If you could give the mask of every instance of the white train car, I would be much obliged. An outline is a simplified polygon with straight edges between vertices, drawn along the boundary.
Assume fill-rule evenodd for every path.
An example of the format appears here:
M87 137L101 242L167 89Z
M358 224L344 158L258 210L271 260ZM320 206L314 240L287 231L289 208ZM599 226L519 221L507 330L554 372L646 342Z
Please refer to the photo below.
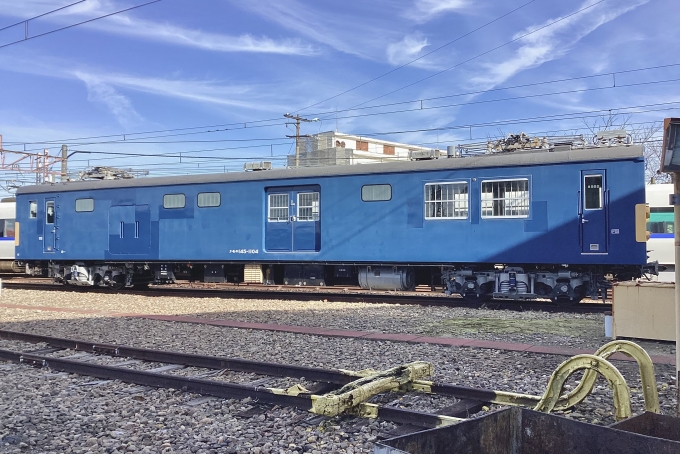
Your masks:
M6 273L21 272L24 270L18 266L15 261L15 219L16 205L14 197L0 200L0 273Z
M674 233L674 220L673 207L669 205L669 196L673 191L673 184L656 184L646 186L646 199L650 209L650 218L648 222L647 229L650 233L650 238L647 243L649 261L658 261L660 265L666 266L666 270L659 273L658 280L668 282L674 282L675 278Z

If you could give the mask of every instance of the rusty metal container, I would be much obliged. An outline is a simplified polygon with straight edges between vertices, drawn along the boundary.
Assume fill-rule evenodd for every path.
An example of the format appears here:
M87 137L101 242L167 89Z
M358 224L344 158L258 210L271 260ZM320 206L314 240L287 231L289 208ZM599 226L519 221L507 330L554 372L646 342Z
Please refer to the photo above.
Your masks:
M680 418L658 414L650 412L646 412L609 426L614 429L621 430L651 437L677 441L680 445Z
M442 428L428 430L376 443L373 454L574 454L602 454L606 453L629 454L647 453L664 454L680 454L680 442L616 429L584 423L557 416L516 407L497 411L477 419L473 419ZM645 428L646 421L640 420L636 427ZM677 427L675 421L668 426Z

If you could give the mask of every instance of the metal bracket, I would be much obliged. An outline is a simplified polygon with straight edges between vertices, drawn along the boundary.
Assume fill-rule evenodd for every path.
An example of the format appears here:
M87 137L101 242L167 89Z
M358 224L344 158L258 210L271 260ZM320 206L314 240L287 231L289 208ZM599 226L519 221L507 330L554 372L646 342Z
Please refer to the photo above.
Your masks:
M669 197L669 205L674 206L680 205L680 194L670 194Z

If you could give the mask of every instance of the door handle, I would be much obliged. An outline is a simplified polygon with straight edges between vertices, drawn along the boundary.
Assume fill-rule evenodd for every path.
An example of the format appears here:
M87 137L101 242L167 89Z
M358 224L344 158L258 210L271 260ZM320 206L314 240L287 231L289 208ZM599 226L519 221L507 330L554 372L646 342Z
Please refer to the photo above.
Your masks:
M582 218L581 221L583 223L585 223L590 222L586 219Z
M290 219L291 222L295 222L296 220L296 216L291 216Z

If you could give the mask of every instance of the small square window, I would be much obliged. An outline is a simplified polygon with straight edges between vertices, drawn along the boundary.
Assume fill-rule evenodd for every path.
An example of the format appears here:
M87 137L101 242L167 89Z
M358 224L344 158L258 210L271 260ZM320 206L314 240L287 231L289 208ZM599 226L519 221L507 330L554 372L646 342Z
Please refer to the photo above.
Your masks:
M86 198L84 199L76 199L75 206L75 211L78 212L90 212L94 211L94 200L91 198Z
M377 184L375 185L364 185L361 189L361 193L362 201L366 202L379 201L387 201L391 200L392 196L392 189L391 185L387 184Z
M197 203L198 207L219 207L221 203L221 194L218 192L207 192L205 193L199 193L197 197Z
M37 218L37 201L29 201L29 218Z
M166 194L163 198L163 207L167 209L173 209L184 208L186 204L186 198L184 194Z

